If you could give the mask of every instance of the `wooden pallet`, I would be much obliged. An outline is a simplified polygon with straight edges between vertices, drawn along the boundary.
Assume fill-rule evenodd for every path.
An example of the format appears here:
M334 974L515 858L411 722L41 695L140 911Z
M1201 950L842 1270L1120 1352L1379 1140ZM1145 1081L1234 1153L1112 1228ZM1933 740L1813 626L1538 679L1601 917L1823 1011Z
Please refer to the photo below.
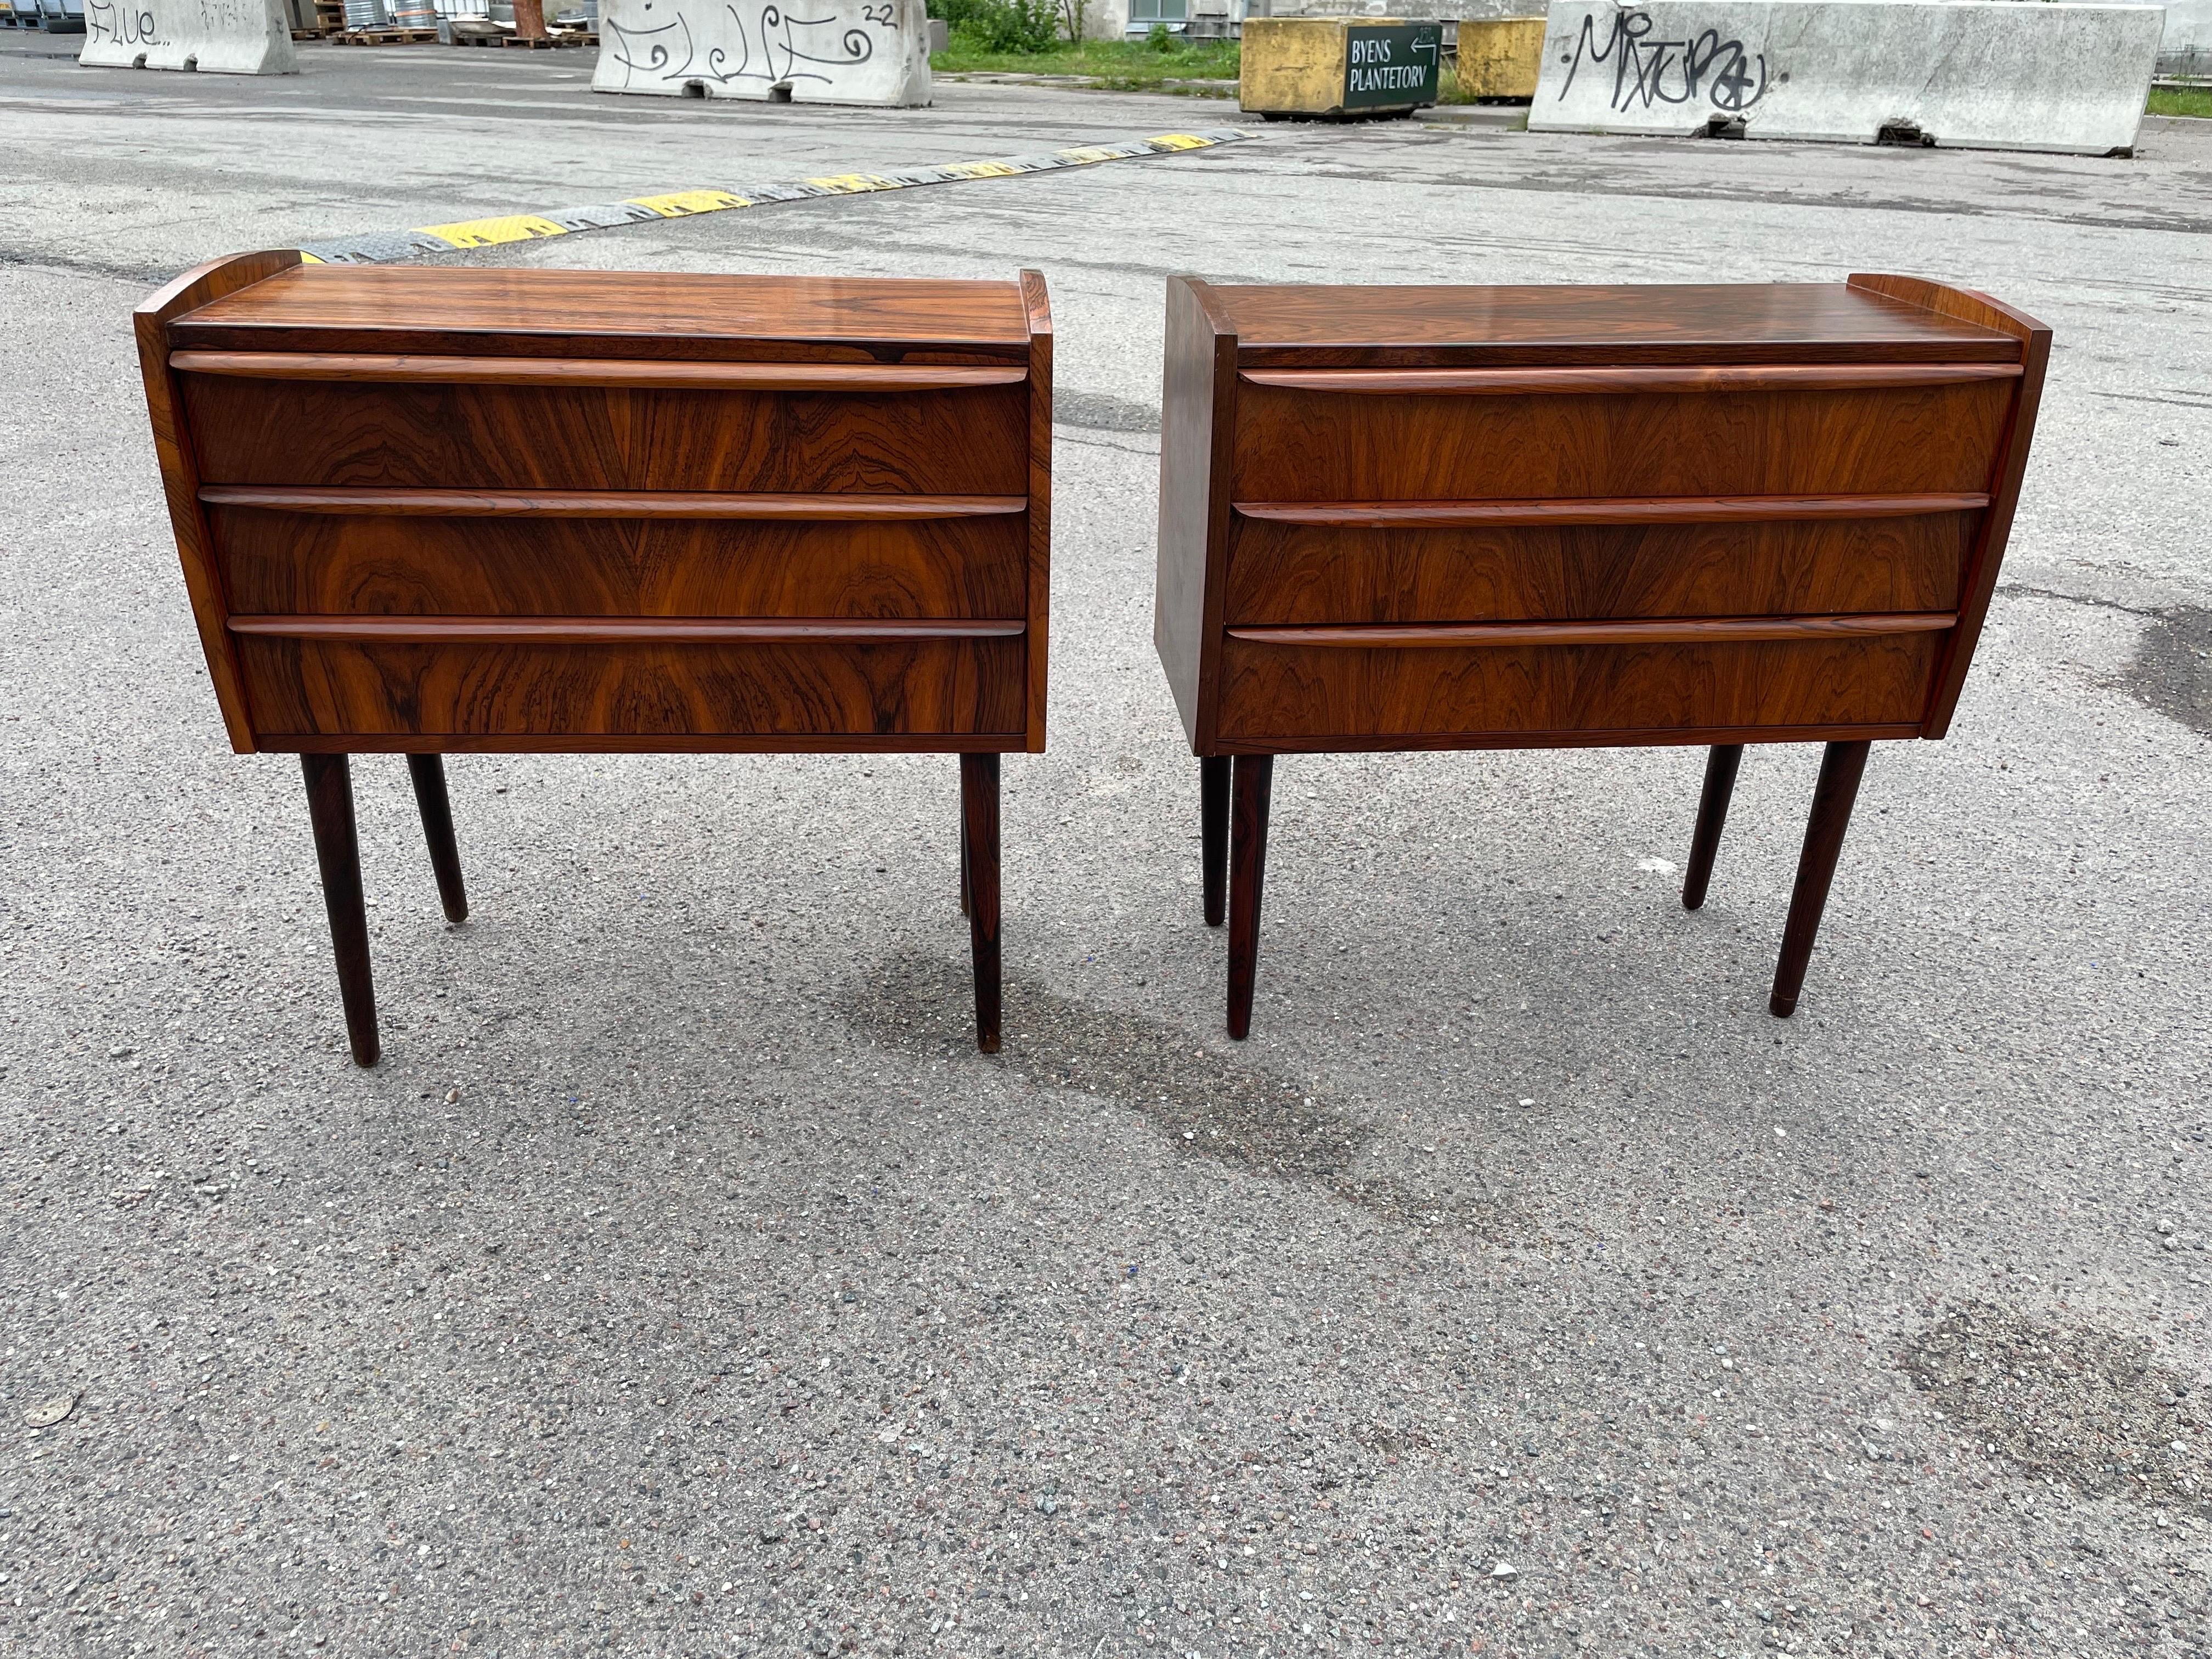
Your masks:
M600 38L595 31L556 31L542 40L526 40L502 33L455 33L451 44L456 46L489 48L510 47L540 50L561 47L598 46Z
M437 36L435 27L428 28L390 28L345 31L333 38L343 43L366 46L387 46L435 42Z

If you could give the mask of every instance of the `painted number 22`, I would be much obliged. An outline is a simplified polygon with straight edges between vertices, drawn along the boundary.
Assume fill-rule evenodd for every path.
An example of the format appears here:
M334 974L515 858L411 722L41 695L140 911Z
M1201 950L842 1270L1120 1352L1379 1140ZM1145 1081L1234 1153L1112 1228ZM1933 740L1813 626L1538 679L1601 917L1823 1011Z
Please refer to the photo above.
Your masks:
M862 7L860 13L865 22L891 27L895 21L894 8L890 4L868 4Z

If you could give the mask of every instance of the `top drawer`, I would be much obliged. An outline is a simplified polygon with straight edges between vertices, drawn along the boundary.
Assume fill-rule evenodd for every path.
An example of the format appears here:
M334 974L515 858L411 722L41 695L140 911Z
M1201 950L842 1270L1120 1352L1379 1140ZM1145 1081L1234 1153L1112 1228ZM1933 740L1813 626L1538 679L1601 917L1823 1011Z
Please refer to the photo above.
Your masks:
M1029 482L1029 388L1022 368L794 366L775 374L755 365L560 364L573 375L501 382L495 375L543 374L529 362L502 368L496 360L413 360L416 378L310 377L257 371L283 358L183 352L173 359L202 480L208 483L741 492L1025 495ZM247 372L211 372L197 366L220 358Z
M1480 372L1244 370L1239 377L1232 489L1238 501L1486 500L1978 491L1985 489L2020 371L2014 365L1938 365L1913 372L1893 369L1899 383L1856 386L1824 383L1821 370L1683 370L1672 378L1684 390L1452 391L1454 385L1484 383ZM1491 387L1511 387L1513 380L1492 374Z

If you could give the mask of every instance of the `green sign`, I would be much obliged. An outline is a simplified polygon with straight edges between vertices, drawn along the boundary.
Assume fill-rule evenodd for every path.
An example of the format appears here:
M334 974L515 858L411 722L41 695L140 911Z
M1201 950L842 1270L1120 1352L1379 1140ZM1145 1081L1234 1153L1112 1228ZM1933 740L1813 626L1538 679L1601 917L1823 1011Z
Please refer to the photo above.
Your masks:
M1347 29L1346 77L1343 106L1348 110L1416 106L1436 103L1438 95L1441 51L1441 26L1432 23L1352 26Z

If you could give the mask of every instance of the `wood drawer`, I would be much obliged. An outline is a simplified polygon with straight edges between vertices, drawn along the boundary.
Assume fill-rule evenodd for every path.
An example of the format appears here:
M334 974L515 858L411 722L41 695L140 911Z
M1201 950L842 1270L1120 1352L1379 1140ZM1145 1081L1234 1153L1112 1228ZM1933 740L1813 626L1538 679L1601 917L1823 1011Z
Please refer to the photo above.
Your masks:
M230 605L235 613L1021 618L1027 611L1029 517L1019 496L967 502L958 515L875 519L470 515L318 509L307 512L225 503L220 489L208 491L207 512ZM817 503L823 512L849 510L832 501Z
M1024 382L915 391L730 390L451 383L360 383L180 372L177 378L204 483L694 491L1023 495L1028 489L1030 390Z
M592 738L807 738L1001 734L1018 747L1024 725L1024 638L925 639L890 643L391 643L241 635L237 649L257 733L270 746L319 736L476 740L529 739L548 748L592 747Z
M1844 390L1381 396L1264 384L1246 374L1238 385L1232 492L1237 501L1466 500L1983 491L2015 386L2010 380Z
M1923 632L1869 637L1778 641L1398 647L1282 644L1230 637L1224 641L1218 738L1228 744L1364 747L1419 746L1423 739L1578 732L1644 733L1765 728L1784 736L1790 727L1908 725L1921 719L1942 634Z
M1414 623L1519 618L1714 617L1954 611L1978 512L1960 511L1878 519L1619 525L1471 524L1436 528L1304 524L1237 516L1232 521L1224 614L1228 623Z

